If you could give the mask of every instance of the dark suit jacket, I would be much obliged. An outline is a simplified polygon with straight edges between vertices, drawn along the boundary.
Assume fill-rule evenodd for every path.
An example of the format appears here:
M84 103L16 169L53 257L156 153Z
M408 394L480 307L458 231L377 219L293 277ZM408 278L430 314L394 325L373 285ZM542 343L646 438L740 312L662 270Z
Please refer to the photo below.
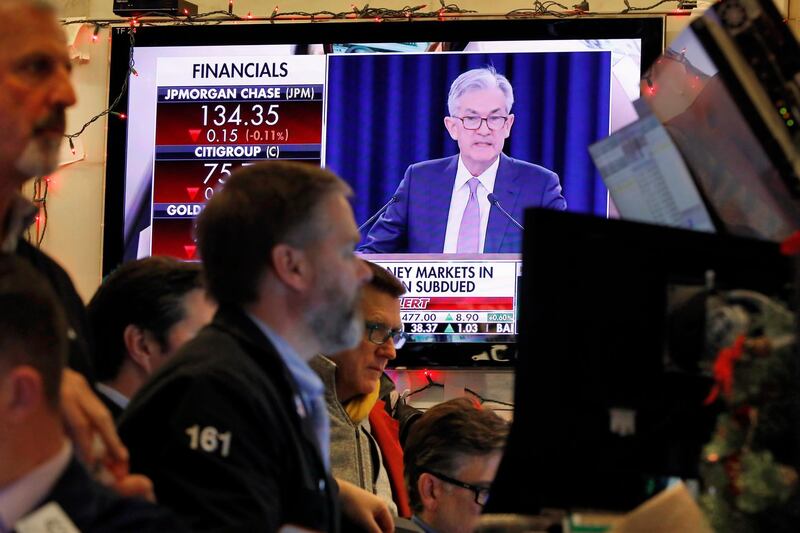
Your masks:
M134 397L120 420L119 432L131 455L131 471L146 474L153 480L158 501L176 512L195 531L275 531L281 524L292 523L311 529L338 531L338 488L326 471L312 426L305 413L291 375L271 343L246 314L238 308L222 306L211 323L181 349Z
M103 390L96 388L95 387L95 391L98 397L109 411L115 421L119 420L119 419L124 411L124 409L119 405L111 398L105 394Z
M51 491L36 508L51 502L57 503L70 518L80 531L87 533L94 532L178 532L186 530L169 511L139 499L123 498L91 479L83 467L73 458Z
M88 319L83 301L77 293L67 273L54 261L46 254L23 239L19 239L16 252L17 256L25 259L49 281L63 307L71 331L68 335L69 346L68 357L69 366L84 375L89 383L94 383L94 376L92 364L92 352L93 346Z
M457 171L458 159L458 155L447 158L421 162L409 166L395 194L398 198L377 221L371 229L359 251L370 253L443 253L444 243L452 191ZM513 216L518 222L522 223L524 209L528 207L544 207L561 210L566 209L566 202L561 193L561 188L556 174L540 166L511 158L501 154L493 191L501 206ZM484 253L521 253L522 233L509 219L493 206L490 211L484 245Z

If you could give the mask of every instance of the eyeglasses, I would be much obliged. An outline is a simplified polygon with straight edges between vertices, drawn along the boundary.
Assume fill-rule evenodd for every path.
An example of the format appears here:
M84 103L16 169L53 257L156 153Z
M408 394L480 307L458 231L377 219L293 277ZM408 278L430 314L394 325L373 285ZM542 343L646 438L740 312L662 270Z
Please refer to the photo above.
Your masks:
M406 336L402 328L398 329L392 329L381 323L367 322L366 321L365 326L368 333L368 337L369 341L377 345L382 345L392 338L395 349L400 349L406 343Z
M479 130L484 120L486 121L487 127L492 131L500 129L505 125L508 119L508 116L493 115L488 117L471 116L459 117L454 116L453 118L461 120L464 128L468 130Z
M488 502L490 494L490 488L488 487L469 484L444 475L440 473L427 469L423 469L422 472L435 476L441 480L453 485L467 489L473 492L475 497L474 501L479 505L483 506Z

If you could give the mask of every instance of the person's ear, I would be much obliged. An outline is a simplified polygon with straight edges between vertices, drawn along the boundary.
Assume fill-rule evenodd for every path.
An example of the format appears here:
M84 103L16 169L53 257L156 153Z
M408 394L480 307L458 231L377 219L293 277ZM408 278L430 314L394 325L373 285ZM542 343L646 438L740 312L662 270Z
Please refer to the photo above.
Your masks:
M505 138L508 138L510 134L511 128L513 124L514 120L514 115L512 114L508 114L506 122L504 126L505 130Z
M453 118L447 115L444 119L444 123L445 127L453 140L457 141L459 132L458 127L458 120Z
M435 511L438 505L440 490L438 481L433 475L426 473L422 473L417 480L417 488L423 508L428 511Z
M142 370L148 375L152 374L153 366L153 358L160 355L160 349L156 341L149 332L133 324L128 324L123 332L123 339L128 356L136 366Z
M314 273L308 257L308 252L285 243L282 243L275 246L271 252L272 266L275 275L286 285L298 291L303 291L312 285Z
M25 423L35 411L41 407L45 400L44 386L41 374L33 367L26 365L21 365L13 368L0 378L0 416L4 422L16 425Z

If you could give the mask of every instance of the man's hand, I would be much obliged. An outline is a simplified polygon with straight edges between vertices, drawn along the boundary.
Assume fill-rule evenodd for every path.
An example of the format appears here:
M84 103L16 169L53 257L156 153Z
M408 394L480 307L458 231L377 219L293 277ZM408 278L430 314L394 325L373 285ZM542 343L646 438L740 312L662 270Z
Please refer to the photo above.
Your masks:
M337 482L340 490L339 495L342 506L342 510L351 520L365 531L372 533L388 533L394 531L394 523L386 503L377 496L351 483L337 478Z
M108 410L98 398L82 375L70 369L63 369L61 386L61 411L67 430L75 444L78 455L97 480L108 486L124 497L139 497L155 503L153 485L150 479L142 475L129 473L128 452L117 434L113 419Z
M116 480L111 486L115 492L124 497L132 497L144 499L152 503L156 503L155 495L152 481L146 476L139 474L126 474L125 476Z
M83 376L70 369L63 369L61 385L61 411L68 432L76 446L78 455L90 469L101 463L107 466L113 466L112 470L128 472L128 452L122 443L116 431L112 416L95 394ZM94 444L95 435L99 435L104 446L99 447L101 451Z

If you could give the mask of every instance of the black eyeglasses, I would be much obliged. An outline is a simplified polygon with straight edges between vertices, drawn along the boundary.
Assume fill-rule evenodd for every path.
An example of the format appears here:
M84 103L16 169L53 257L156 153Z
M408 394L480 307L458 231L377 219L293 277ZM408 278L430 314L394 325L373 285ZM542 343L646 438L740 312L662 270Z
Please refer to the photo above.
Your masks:
M368 333L368 337L369 341L377 345L382 345L392 338L395 349L400 349L406 343L406 337L402 328L398 329L392 329L384 324L371 322L366 322L365 326Z
M475 497L475 501L478 505L483 506L487 503L490 495L490 488L488 487L469 484L428 469L423 469L422 472L435 476L441 480L453 485L467 489L473 492Z
M487 127L491 130L498 130L502 128L508 120L508 116L502 116L494 115L487 117L472 116L456 117L458 116L451 117L461 120L464 128L468 130L479 130L483 121L486 121Z

